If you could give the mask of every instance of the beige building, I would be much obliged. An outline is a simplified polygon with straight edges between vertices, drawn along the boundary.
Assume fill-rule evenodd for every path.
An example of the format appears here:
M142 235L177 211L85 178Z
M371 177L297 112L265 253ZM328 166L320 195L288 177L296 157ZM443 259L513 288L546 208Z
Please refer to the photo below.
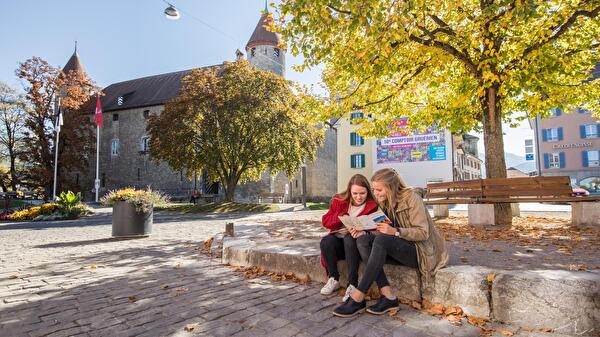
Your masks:
M453 181L454 161L455 153L451 133L447 130L438 130L434 128L429 128L423 132L414 132L410 134L403 134L397 133L387 138L381 139L363 138L357 132L358 126L351 123L354 119L368 117L361 112L353 112L335 122L337 133L337 191L341 193L352 175L361 173L369 179L376 170L388 167L395 169L403 178L408 185L424 187L429 182ZM406 119L398 119L397 123L404 124Z
M543 176L560 176L565 175L570 177L572 185L580 186L587 189L592 193L600 193L600 120L591 116L591 112L580 109L567 114L556 107L551 117L545 119L537 118L533 123L537 144L537 163Z

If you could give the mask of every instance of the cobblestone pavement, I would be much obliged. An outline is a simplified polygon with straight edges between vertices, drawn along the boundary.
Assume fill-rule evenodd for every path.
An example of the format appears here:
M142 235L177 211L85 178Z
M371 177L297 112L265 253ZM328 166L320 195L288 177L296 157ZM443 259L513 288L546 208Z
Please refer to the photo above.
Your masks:
M222 230L225 222L274 218L290 219L301 218L318 219L321 212L304 212L246 216L242 215L221 216L156 214L153 236L144 239L126 240L110 240L110 215L101 212L84 220L37 223L0 224L0 336L264 336L479 336L478 329L467 324L460 327L451 326L448 322L405 307L394 317L364 314L354 319L333 318L331 311L339 303L339 297L324 297L319 294L320 284L301 285L287 282L272 282L266 279L245 279L218 261L199 254L198 248L205 239ZM516 331L516 336L538 336L534 334Z

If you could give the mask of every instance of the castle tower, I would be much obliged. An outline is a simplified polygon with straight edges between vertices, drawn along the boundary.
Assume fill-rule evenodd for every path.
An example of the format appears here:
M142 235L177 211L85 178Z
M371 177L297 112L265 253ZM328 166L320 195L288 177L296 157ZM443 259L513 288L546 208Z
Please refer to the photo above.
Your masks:
M73 54L70 58L67 63L62 70L66 75L69 71L73 71L80 75L84 75L85 71L81 63L79 56L77 52L77 43L75 40L75 49Z
M266 1L265 2L265 9L246 46L246 52L248 61L253 65L262 69L271 71L283 77L285 76L285 50L279 46L280 38L276 33L271 32L266 29L269 23L270 17Z

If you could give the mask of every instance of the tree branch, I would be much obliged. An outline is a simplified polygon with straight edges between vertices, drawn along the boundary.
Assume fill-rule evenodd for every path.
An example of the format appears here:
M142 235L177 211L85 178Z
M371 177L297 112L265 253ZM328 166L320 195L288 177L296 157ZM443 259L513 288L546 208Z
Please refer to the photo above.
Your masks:
M395 96L408 82L419 74L425 69L427 61L425 64L421 64L415 71L413 74L408 77L406 76L403 78L398 86L398 90L397 90L393 93L381 99L374 101L367 102L364 104L359 106L358 104L355 109L362 109L368 106L372 105L379 104L388 100Z
M528 55L537 50L548 43L557 39L565 33L566 33L571 26L575 23L576 19L580 16L585 16L591 18L595 18L600 11L600 6L590 11L586 10L578 10L573 13L565 23L557 25L551 28L551 31L554 32L546 41L537 40L537 42L531 46L525 49L523 53L519 58L514 60L508 68L513 70L520 60L525 59Z
M335 7L330 4L325 5L330 9L336 12L344 14L350 15L353 13L350 11L346 10L342 10Z

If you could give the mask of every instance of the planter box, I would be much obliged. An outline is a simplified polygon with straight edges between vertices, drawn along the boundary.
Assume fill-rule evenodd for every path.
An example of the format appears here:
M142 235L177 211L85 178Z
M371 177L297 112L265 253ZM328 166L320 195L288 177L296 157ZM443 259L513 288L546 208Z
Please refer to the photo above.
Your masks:
M153 210L147 213L141 212L137 212L134 205L122 201L114 203L112 217L112 237L146 237L151 233L153 221Z

